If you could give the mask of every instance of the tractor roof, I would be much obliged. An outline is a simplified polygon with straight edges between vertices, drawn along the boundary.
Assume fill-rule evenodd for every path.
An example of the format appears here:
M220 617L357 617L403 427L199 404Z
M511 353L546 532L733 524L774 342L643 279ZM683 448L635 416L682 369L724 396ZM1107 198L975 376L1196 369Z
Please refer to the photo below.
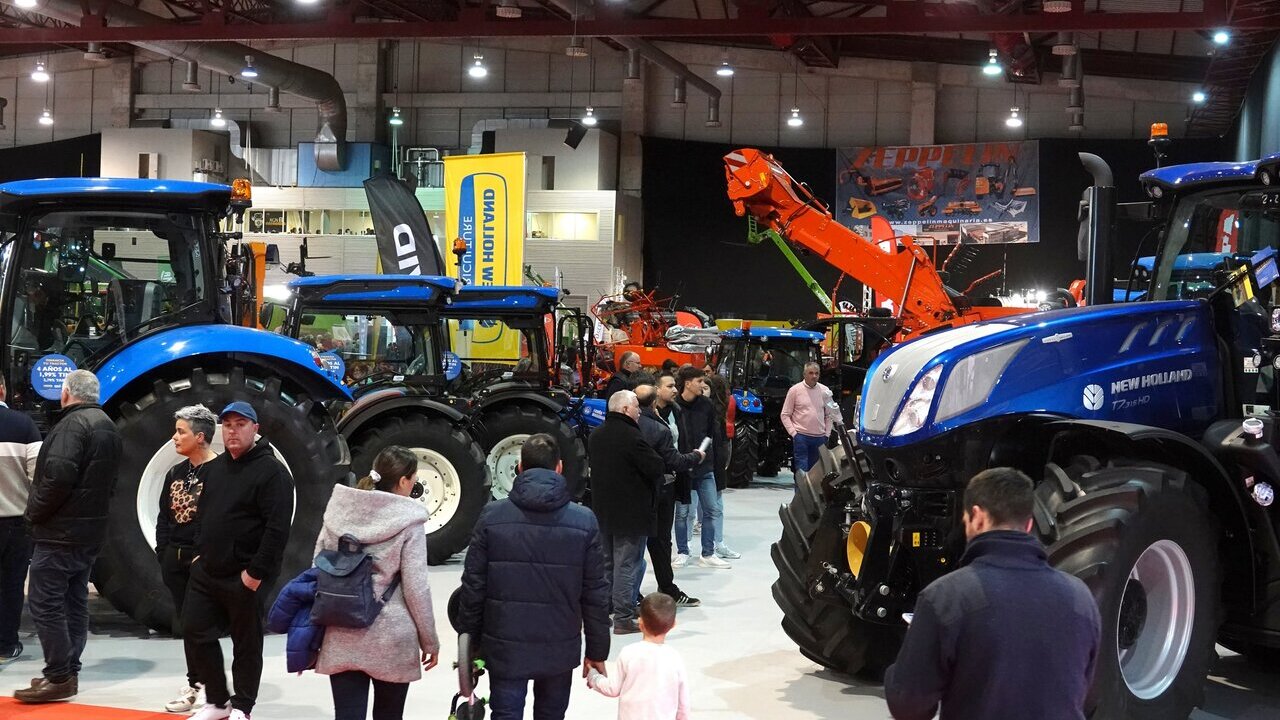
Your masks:
M1236 162L1205 162L1168 166L1147 171L1139 177L1145 186L1157 185L1169 188L1183 188L1222 183L1248 181L1253 180L1261 168L1271 168L1273 179L1275 173L1274 166L1280 163L1280 153L1275 153L1256 161Z
M826 337L823 333L814 331L768 327L752 327L749 332L749 336L753 338L770 339L792 339L813 342L820 342ZM723 331L722 337L729 339L741 339L745 333L739 328Z
M51 178L17 181L0 184L0 210L16 211L38 204L53 203L63 204L108 201L114 203L148 205L213 208L225 208L230 202L231 188L226 185L185 181L119 178Z
M468 316L478 314L503 314L515 312L522 314L545 314L553 311L562 298L562 291L553 287L521 286L473 286L469 285L462 288L449 307L445 311L446 315Z
M454 278L439 276L353 274L349 275L328 275L297 278L289 282L288 286L304 304L326 303L339 304L356 304L372 306L387 305L400 306L441 302L455 296L459 282Z

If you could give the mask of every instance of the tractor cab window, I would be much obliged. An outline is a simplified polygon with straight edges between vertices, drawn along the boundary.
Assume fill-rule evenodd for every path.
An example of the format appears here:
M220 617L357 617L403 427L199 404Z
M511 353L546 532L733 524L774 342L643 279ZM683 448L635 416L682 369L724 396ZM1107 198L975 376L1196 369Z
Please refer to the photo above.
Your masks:
M546 376L548 365L548 335L555 330L545 327L541 318L518 323L489 318L469 319L449 318L446 324L451 348L463 364L460 379L464 383L501 379L509 373L511 378L541 381Z
M817 346L809 343L782 343L770 342L752 347L754 372L757 381L763 388L787 389L803 379L803 367L809 361L818 361Z
M400 323L394 316L379 314L348 314L303 311L299 321L298 338L314 347L321 353L332 353L341 358L345 370L344 381L347 385L367 385L405 375L428 375L438 373L435 351L429 326Z
M1190 196L1179 204L1171 221L1155 276L1153 299L1160 300L1205 298L1222 283L1224 272L1245 259L1258 267L1280 247L1280 194L1275 191L1232 191L1213 192ZM1265 280L1273 279L1259 275L1259 285Z

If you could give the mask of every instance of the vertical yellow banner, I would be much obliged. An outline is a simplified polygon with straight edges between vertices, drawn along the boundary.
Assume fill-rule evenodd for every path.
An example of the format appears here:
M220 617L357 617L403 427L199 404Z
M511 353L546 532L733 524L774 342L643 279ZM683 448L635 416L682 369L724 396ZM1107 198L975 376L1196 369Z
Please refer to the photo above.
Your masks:
M459 260L454 255L447 263L450 275L472 286L523 285L523 244L525 236L526 158L524 153L495 154L446 156L445 161L445 248L450 250L459 237L465 243L466 251ZM451 328L454 351L464 358L516 361L520 356L520 335L501 323L464 322Z

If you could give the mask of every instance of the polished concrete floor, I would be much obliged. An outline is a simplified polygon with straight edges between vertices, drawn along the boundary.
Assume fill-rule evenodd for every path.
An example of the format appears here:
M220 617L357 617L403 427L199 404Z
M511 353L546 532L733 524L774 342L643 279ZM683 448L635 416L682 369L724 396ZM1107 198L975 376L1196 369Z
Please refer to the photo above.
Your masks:
M840 718L889 719L880 688L828 672L801 657L779 627L780 613L768 591L776 575L767 550L778 535L777 507L790 498L789 476L773 482L763 481L748 489L728 492L725 499L728 520L726 539L744 555L730 571L692 568L678 570L677 581L685 591L704 600L702 607L682 610L669 642L681 652L689 669L694 717L707 720ZM180 641L153 636L99 599L93 602L92 634L85 654L79 703L158 711L183 683L184 667ZM1207 706L1192 717L1249 720L1280 717L1280 673L1267 674L1221 648L1222 656L1206 686ZM283 657L284 638L275 636L267 638L265 670L255 720L332 718L327 678L313 674L286 675ZM408 718L445 718L456 686L456 675L447 665L454 659L455 637L445 617L445 601L459 583L462 565L459 560L432 570L432 586L443 650L442 664L410 688ZM23 634L28 651L21 660L0 670L0 695L8 695L41 671L38 643L27 624ZM615 702L576 685L568 719L601 720L615 716ZM637 635L614 640L612 658L627 644L639 641ZM654 588L651 575L645 582L646 591Z

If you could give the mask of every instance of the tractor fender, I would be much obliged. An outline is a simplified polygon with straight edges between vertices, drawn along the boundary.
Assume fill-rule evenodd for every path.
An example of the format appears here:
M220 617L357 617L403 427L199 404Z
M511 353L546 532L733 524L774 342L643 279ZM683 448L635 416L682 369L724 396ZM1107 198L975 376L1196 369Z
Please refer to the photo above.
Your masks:
M317 400L350 400L351 396L346 388L323 370L313 349L300 341L265 331L230 325L200 325L175 328L155 333L125 346L94 371L100 381L100 403L107 406L119 392L136 382L151 379L156 369L208 357L221 357L242 364L251 364L268 368L278 375L294 381Z
M473 415L477 416L497 406L512 404L533 404L545 409L559 416L567 407L566 403L533 391L520 391L518 392L501 392L477 398Z
M402 389L393 389L367 394L357 401L338 423L338 430L345 438L352 438L368 423L391 414L407 414L416 413L439 416L456 425L464 425L467 421L467 416L461 410L427 396L411 394Z

